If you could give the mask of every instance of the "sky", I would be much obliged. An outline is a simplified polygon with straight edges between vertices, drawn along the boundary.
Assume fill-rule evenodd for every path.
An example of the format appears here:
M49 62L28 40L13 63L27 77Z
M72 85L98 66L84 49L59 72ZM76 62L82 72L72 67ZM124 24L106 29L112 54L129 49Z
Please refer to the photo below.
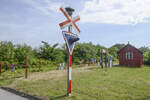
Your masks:
M122 43L127 44L128 42L138 48L142 46L150 46L150 0L0 0L0 41L11 41L16 44L23 44L25 43L33 47L37 47L41 45L41 41L45 41L51 44L57 43L61 44L65 43L62 35L62 31L59 26L59 22L60 23L66 20L66 19L62 13L59 9L61 7L71 7L75 9L73 16L74 17L78 15L80 16L80 21L76 22L77 25L81 31L79 35L75 28L72 33L78 34L80 39L80 43L86 42L91 42L94 44L99 44L106 47L110 47L117 43ZM67 28L63 29L67 31Z

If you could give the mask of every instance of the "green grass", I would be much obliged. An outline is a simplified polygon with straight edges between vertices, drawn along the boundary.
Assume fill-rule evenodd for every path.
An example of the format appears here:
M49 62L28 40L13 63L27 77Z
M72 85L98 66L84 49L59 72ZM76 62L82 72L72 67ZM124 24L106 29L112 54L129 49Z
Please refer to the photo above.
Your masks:
M110 69L101 69L98 67L91 67L85 71L82 69L84 71L75 72L77 71L73 70L72 77L72 95L73 96L68 99L75 100L150 100L150 66L144 66L140 68L132 67L133 68L127 67L123 67L117 66L119 67L114 67ZM25 92L43 98L58 100L66 100L67 97L65 97L66 93L66 86L67 88L66 79L67 81L66 73L60 77L40 79L35 81L31 81L23 80L17 81L16 85L12 88L18 89L17 90ZM46 76L49 77L51 76Z
M25 77L25 68L16 68L14 72L11 72L10 69L6 70L2 69L2 73L0 75L0 86L6 86L12 84L14 80L21 77ZM54 70L59 69L55 66L50 66L46 65L48 66L44 65L46 66L41 66L41 68L38 67L40 66L34 67L29 66L29 70L28 68L29 72L29 75L35 72L44 72L52 70Z

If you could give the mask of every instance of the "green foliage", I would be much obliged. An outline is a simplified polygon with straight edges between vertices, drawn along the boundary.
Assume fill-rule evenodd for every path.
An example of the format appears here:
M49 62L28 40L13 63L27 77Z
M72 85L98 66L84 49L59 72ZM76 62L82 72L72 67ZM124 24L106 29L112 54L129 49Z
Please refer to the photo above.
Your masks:
M118 48L119 51L123 46L124 48L125 44L116 44L111 47L114 47Z
M144 47L138 48L143 52L144 64L146 64L150 65L150 49L148 47L142 46Z
M10 62L10 63L14 62L14 54L15 56L14 48L14 44L13 46L12 42L11 42L4 41L0 42L0 61Z
M61 48L62 48L63 56L64 54L63 58L66 63L68 59L68 51L66 45L67 44L63 44Z
M62 45L63 46L59 48L57 43L53 45L51 45L44 41L42 41L42 45L38 48L34 49L26 44L22 45L19 44L15 45L12 42L8 41L1 41L0 44L0 62L1 60L3 64L25 64L25 59L28 54L29 60L29 64L32 66L36 66L40 64L41 62L45 64L51 64L49 65L59 66L60 63L65 62L67 63L68 59L68 51L66 47L66 44ZM103 49L105 49L107 52L107 57L111 55L112 56L114 61L117 61L118 59L117 51L120 49L124 46L126 45L122 44L116 44L109 48L105 48L104 46L99 45L95 45L90 42L88 43L76 43L76 46L75 46L72 58L74 64L89 63L90 59L93 58L97 60L95 61L99 61L100 60L101 52L99 52ZM140 49L144 54L144 63L146 64L150 64L150 49L147 47L141 47ZM6 66L6 70L7 68L9 66Z
M117 52L126 45L124 44L116 44L114 45L109 48L108 49L108 54L112 56L114 61L117 61L118 60L118 56Z
M59 45L57 43L52 46L46 42L42 41L43 44L40 48L39 52L38 53L40 58L47 60L61 62L65 61L64 60L63 57L64 59L63 51L61 49L55 48Z
M43 44L40 48L40 52L39 53L41 58L49 60L55 60L56 59L55 54L56 53L55 50L58 45L59 44L55 44L52 46L50 45L46 42L42 41Z
M144 53L144 63L150 65L150 50L149 50L145 52Z
M4 41L0 42L0 60L5 68L6 71L10 66L7 66L9 63L9 65L12 64L24 64L25 66L26 62L26 56L28 56L28 62L30 67L39 66L41 64L46 65L55 66L55 67L59 65L60 62L64 62L64 53L63 49L57 48L55 48L59 45L57 44L53 44L55 45L51 46L46 42L42 41L43 44L45 44L40 47L41 48L35 49L31 49L33 48L25 44L24 45L20 45L20 44L15 45L11 42ZM16 68L20 66L15 66ZM6 63L7 65L5 65ZM21 66L20 68L22 68Z
M113 58L115 61L118 57L118 53L117 55L118 49L117 47L112 47L108 49L108 52Z
M97 45L93 45L90 41L90 43L77 43L74 50L73 55L73 61L77 62L75 63L84 62L89 62L90 58L94 58L98 60L100 56L99 55L100 49L103 48L105 48L99 45L95 46Z
M30 60L32 60L34 55L33 52L33 51L31 47L26 45L26 44L22 45L17 45L15 49L15 58L16 62L17 62L21 64L25 64L26 55L27 56L29 56L30 57L29 62L32 63L32 61Z
M144 47L142 47L138 49L144 53L150 50L148 47L142 46Z

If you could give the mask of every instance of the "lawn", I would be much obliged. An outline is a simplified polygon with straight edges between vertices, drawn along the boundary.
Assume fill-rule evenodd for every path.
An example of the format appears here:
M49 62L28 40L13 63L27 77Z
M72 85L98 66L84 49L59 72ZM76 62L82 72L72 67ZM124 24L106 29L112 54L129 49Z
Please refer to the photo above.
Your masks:
M72 71L72 96L68 98L71 100L150 100L150 66L142 66L141 68L131 67L133 68L120 66L106 69L101 69L101 68L97 66L92 66L88 68L74 68ZM67 75L66 77L67 71L65 70L61 71L57 70L52 70L54 71L39 72L31 73L28 79L24 79L24 77L16 78L10 81L12 81L12 82L5 84L1 84L6 86L6 85L20 91L31 94L35 96L37 96L41 98L59 100L66 100L66 90L67 84L66 86Z

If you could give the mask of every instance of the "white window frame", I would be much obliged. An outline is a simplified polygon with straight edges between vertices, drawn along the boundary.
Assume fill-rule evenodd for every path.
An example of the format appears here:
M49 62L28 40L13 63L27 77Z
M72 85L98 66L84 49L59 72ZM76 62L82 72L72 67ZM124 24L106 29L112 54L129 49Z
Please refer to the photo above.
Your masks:
M130 60L133 59L133 52L126 52L126 60Z

